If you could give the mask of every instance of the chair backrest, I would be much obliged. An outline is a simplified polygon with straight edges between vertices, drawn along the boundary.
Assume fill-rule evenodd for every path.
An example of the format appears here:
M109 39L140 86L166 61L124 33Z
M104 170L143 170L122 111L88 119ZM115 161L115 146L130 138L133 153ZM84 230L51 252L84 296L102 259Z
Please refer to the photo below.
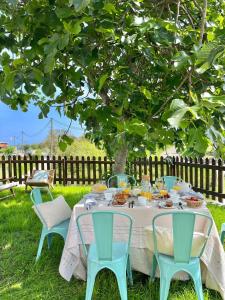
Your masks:
M164 176L162 177L166 187L168 191L170 191L179 179L178 177L174 176Z
M41 191L47 191L47 192L50 197L52 201L53 199L53 197L50 191L47 187L42 187L44 188L38 187L40 188L36 188L32 189L31 194L30 192L30 197L32 201L34 204L35 205L39 204L43 202L42 199Z
M205 226L208 226L206 232L207 235L199 256L200 257L204 251L208 236L210 234L213 222L211 217L207 215L199 213L193 212L170 212L166 213L159 214L153 218L153 227L154 249L156 255L158 254L157 241L157 233L156 226L157 228L156 222L159 218L167 216L172 216L173 238L174 261L178 263L187 263L190 261L192 249L193 235L195 227L196 217L203 217L207 221Z
M107 186L110 187L110 181L114 178L116 178L117 187L124 187L120 185L122 185L122 183L125 183L127 187L128 181L129 176L134 182L136 185L136 181L134 177L123 173L119 173L121 174L116 174L112 176L108 179L108 183Z
M88 251L83 237L82 230L82 226L79 220L88 215L92 217L95 240L97 250L98 260L111 261L112 259L113 235L114 217L115 215L126 218L129 224L128 229L127 250L127 255L130 247L130 242L132 226L132 218L128 215L123 213L119 213L114 211L96 211L92 212L84 213L78 216L76 220L77 225L80 236L82 243L84 252L87 257Z

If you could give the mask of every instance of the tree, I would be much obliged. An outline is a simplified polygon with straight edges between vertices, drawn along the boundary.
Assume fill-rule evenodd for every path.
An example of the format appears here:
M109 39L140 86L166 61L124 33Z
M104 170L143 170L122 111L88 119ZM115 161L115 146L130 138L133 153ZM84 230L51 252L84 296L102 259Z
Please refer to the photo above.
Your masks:
M19 106L25 111L32 100L41 110L39 118L47 116L50 107L55 107L59 113L63 113L72 119L78 119L85 124L87 136L98 145L103 144L109 154L116 159L115 172L123 171L127 157L145 155L146 148L152 152L157 148L174 143L178 151L188 155L203 156L209 144L213 145L218 155L224 154L224 67L224 27L225 23L224 14L225 5L223 1L215 0L190 1L174 0L153 1L143 0L116 1L112 0L51 0L9 1L3 0L0 9L0 45L1 49L0 94L1 100L15 109ZM69 140L65 134L60 141L63 148Z
M0 150L0 154L1 153L4 155L8 155L6 156L14 154L16 150L16 148L12 146L8 146L7 148L3 149Z

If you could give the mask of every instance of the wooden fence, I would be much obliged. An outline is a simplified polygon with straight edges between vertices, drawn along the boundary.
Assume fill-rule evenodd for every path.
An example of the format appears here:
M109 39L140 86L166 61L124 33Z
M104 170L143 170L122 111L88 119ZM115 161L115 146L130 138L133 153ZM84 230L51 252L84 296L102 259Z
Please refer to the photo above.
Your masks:
M106 173L112 173L114 161L110 160L106 157L75 157L71 156L69 157L53 156L51 157L23 156L4 157L3 155L0 159L0 179L4 179L10 177L14 177L16 181L23 183L25 179L25 174L30 175L33 169L55 169L55 175L54 182L65 185L70 184L92 184L97 182L103 178ZM151 182L164 175L175 175L185 180L186 182L190 182L196 191L200 191L213 199L217 199L221 201L225 199L224 188L224 176L225 166L223 160L207 159L196 159L177 157L172 157L171 161L161 157L150 157L148 158L141 158L127 163L126 173L134 175L138 182L140 182L143 174L149 174Z

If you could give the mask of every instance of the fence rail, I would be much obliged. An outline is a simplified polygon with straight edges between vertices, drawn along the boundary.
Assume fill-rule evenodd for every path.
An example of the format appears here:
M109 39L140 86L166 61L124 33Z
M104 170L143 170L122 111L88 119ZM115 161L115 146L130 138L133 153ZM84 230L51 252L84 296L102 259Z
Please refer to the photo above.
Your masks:
M0 159L0 179L4 179L10 177L14 177L16 181L23 183L25 179L25 175L30 175L33 170L55 169L55 175L54 182L65 185L70 184L90 184L95 183L102 179L104 174L108 173L112 173L114 162L106 157L84 157L72 156L68 157L64 156L40 157L36 156L15 156L9 157L2 156ZM142 175L146 174L150 176L150 180L154 182L156 178L166 175L174 175L180 177L187 182L190 182L196 191L200 191L213 199L217 199L221 202L225 199L224 186L224 178L225 164L221 159L217 160L208 158L204 159L193 159L185 157L174 157L170 160L160 157L156 157L140 158L126 164L126 173L134 175L138 183L141 181Z

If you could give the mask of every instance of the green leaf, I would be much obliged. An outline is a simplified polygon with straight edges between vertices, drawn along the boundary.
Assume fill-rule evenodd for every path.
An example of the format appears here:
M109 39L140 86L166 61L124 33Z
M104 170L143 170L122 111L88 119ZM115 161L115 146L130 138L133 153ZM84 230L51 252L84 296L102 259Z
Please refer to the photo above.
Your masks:
M43 74L39 69L35 68L34 67L32 71L35 79L36 80L40 83L42 83L43 79Z
M108 13L113 14L111 13L116 13L117 11L113 3L109 2L107 3L105 3L103 9L107 11Z
M140 90L144 95L147 99L151 99L152 97L151 93L150 92L146 87L142 86L141 85Z
M222 101L220 102L225 102L225 95L220 95L216 96L214 95L211 95L202 97L204 100L209 100L215 102Z
M78 12L79 12L87 7L90 2L90 0L70 0L70 4L74 6L74 9Z
M38 41L38 45L40 45L40 46L46 43L48 43L49 39L45 37L43 38L42 38Z
M63 50L68 44L69 42L69 35L70 37L69 33L68 33L61 35L59 38L57 43L58 47L59 50Z
M19 59L15 59L13 62L13 65L16 67L21 65L24 64L25 60L22 58L17 58Z
M61 137L63 141L69 145L71 145L73 143L74 139L70 137L65 134L63 135L61 136L63 137Z
M50 55L48 55L45 60L44 63L44 72L47 73L51 73L54 68L55 63L55 59L54 56Z
M205 44L197 53L197 59L195 64L198 65L202 64L201 65L200 67L196 69L196 72L200 74L202 74L210 68L215 60L224 53L225 49L225 47L222 45L217 45L214 43L210 43L212 44Z
M6 74L4 82L4 87L5 85L6 90L11 91L13 89L14 85L14 80L15 74L14 72L10 72Z
M187 104L181 99L175 99L171 102L170 109L174 111L175 110L187 107Z
M65 151L67 147L67 143L61 140L60 140L58 144L60 149L60 150L64 152Z
M63 22L64 26L65 29L69 32L75 35L78 35L81 31L80 21L70 21L69 23L65 22Z
M67 18L73 15L74 15L74 11L69 7L65 7L67 6L63 7L56 7L55 12L58 18L61 19Z
M107 73L105 74L104 74L99 78L98 85L98 92L100 92L105 82L109 76Z
M177 128L179 127L180 123L182 120L182 119L188 110L189 110L188 107L187 107L180 109L175 112L168 120L169 123L172 127Z
M56 89L54 85L51 81L46 80L42 87L42 90L46 96L50 96L54 95L54 94L56 90Z
M148 131L146 127L146 124L145 124L141 121L138 119L132 119L131 121L127 121L126 124L126 132L127 130L129 134L135 134L140 136L144 136Z
M184 51L181 51L177 53L173 60L174 62L174 69L177 70L181 70L187 67L187 66L189 62L190 58Z

